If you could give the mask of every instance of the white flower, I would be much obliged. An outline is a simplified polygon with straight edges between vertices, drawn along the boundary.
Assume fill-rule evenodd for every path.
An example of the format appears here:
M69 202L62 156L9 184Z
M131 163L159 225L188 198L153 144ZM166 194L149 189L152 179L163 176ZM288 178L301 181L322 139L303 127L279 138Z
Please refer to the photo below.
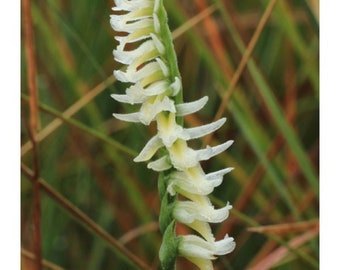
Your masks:
M232 207L228 203L225 207L216 210L212 205L208 206L201 205L191 201L178 201L175 206L173 214L176 219L180 222L186 224L191 224L194 220L198 220L207 222L212 223L219 223L225 220L229 216L229 211Z
M189 137L184 131L182 127L176 123L176 117L175 113L170 113L168 114L159 114L157 117L157 123L158 135L162 142L166 147L171 147L175 141L179 138L183 139L184 140L189 139Z
M179 254L185 257L191 261L195 264L201 269L207 270L208 269L213 269L212 267L211 260L216 259L215 255L224 255L229 253L233 251L235 247L235 243L233 238L226 235L224 239L214 242L209 242L197 236L193 235L180 236L179 247Z
M159 113L167 111L168 112L175 112L175 108L174 101L170 99L166 96L158 95L159 96L154 96L147 99L145 101L142 105L139 112L127 114L113 114L114 117L121 120L131 122L140 122L146 125L149 125L156 117Z
M132 0L134 1L126 0L114 0L116 7L113 8L113 10L122 11L133 11L146 7L150 7L152 8L154 4L154 1L150 0Z
M152 35L152 39L147 40L141 44L138 48L133 50L127 51L123 50L120 45L113 52L115 60L123 64L129 65L128 68L130 70L135 70L141 65L145 62L149 61L164 53L165 49L164 46L158 39L155 35Z
M199 161L198 158L196 151L192 149L188 146L186 141L182 139L178 139L173 143L171 147L168 148L169 154L171 161L174 167L180 171L184 171L185 169L197 166Z
M159 95L149 99L145 102L142 105L140 111L140 120L143 124L148 125L154 120L159 113L164 112L175 112L175 108L174 101L166 96Z
M217 146L212 147L208 146L204 149L198 150L194 150L189 147L188 146L186 141L182 139L179 139L174 142L172 146L168 148L171 160L175 168L181 171L196 166L200 162L198 161L207 160L216 155L224 151L232 145L233 141L231 140L225 143Z
M178 201L175 205L173 212L174 218L179 222L185 224L190 227L194 230L198 232L205 240L210 241L214 241L214 237L212 233L210 228L209 223L219 223L225 220L229 216L229 211L232 207L228 203L225 207L216 210L212 205L203 205L190 201Z
M232 170L234 168L228 168L215 172L208 174L204 173L201 167L194 167L190 168L183 172L175 172L171 174L167 190L171 195L175 195L175 193L184 194L184 192L189 193L200 195L207 195L211 193L215 187L219 186L222 182L223 176ZM192 180L195 179L195 181Z

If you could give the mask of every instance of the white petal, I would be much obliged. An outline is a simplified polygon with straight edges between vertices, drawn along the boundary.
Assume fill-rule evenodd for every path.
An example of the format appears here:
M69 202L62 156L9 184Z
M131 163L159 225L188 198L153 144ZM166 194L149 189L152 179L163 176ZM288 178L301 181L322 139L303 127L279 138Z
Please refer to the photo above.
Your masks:
M153 33L150 33L150 35L153 41L155 46L160 54L164 54L165 50L165 48L163 44L159 38Z
M172 167L168 160L168 157L166 156L163 157L155 161L148 163L147 167L150 169L151 169L158 172L166 170L171 168Z
M160 33L160 22L157 14L155 12L153 15L154 27L154 29L156 33Z
M118 46L116 50L113 51L113 53L115 60L123 64L129 65L131 64L139 58L149 54L154 51L155 51L154 56L157 56L157 51L155 46L153 40L148 40L144 42L136 49L128 51L124 50ZM149 57L151 58L147 58L143 61L147 61L153 58L153 57Z
M160 58L156 58L156 60L158 63L165 77L167 77L169 73L168 69L166 65Z
M117 79L121 81L122 82L128 82L135 83L140 80L144 79L157 72L157 71L161 71L159 64L156 62L150 62L137 71L128 69L126 70L128 71L124 72L119 70L114 73Z
M168 82L164 80L160 80L162 81L157 81L151 84L145 88L143 90L144 95L149 96L159 95L164 93L164 92L168 90Z
M116 79L122 82L130 82L129 78L127 77L125 72L123 72L120 70L114 70L114 72L113 72Z
M196 101L180 104L176 105L176 109L178 117L179 116L183 116L194 113L198 111L204 107L208 100L208 97L206 96Z
M132 104L139 104L145 102L148 97L144 94L144 90L138 83L129 87L126 91L126 95L112 94L111 97L120 102Z
M170 86L170 87L172 90L172 96L176 96L178 94L182 87L181 80L180 81L179 76L178 78L176 75L175 80Z
M137 30L139 30L153 28L154 21L150 18L147 18L127 23L124 19L124 15L111 15L110 18L110 22L113 29L118 32L125 32L130 33L137 32Z
M233 251L235 247L235 243L233 238L226 235L224 239L214 242L208 242L200 237L193 235L186 235L180 236L179 245L179 254L185 257L190 257L206 259L215 259L215 255L224 255L229 253Z
M159 4L160 0L155 0L154 5L154 10L152 11L157 12L159 8Z
M195 221L189 224L185 224L200 234L206 241L210 242L214 242L215 240L215 238L213 234L210 226L209 223L203 221L197 220L195 220Z
M157 150L163 146L162 142L157 134L156 136L152 137L147 143L140 153L134 160L136 162L146 161L150 159L157 151Z
M232 207L228 203L224 208L216 209L212 206L203 206L198 204L191 201L180 201L176 203L174 211L174 216L179 222L187 224L191 223L195 220L198 220L211 223L219 223L225 220L229 216L229 211Z
M139 83L137 83L133 85L126 89L126 93L128 97L129 95L130 100L130 104L137 104L142 103L146 101L148 97L144 94L144 90Z
M217 241L213 244L215 244L215 252L213 252L217 255L225 255L233 251L234 250L236 245L233 238L232 237L228 237L228 235L226 235L224 239Z
M113 8L113 10L122 11L122 10L127 11L131 11L144 7L151 6L153 5L153 1L147 0L136 0L132 1L126 0L114 0L116 7Z
M227 149L232 145L233 141L231 140L228 141L220 145L215 146L213 147L207 146L206 149L199 150L195 151L197 152L198 160L207 160L214 156L219 154Z
M197 153L192 149L188 147L186 141L181 139L178 139L168 150L169 152L171 161L174 167L179 170L182 171L188 168L194 167L198 164Z
M166 81L158 81L154 83L145 88L144 88L137 82L138 83L132 85L128 88L126 90L126 95L117 95L115 94L111 95L113 98L121 102L133 104L138 104L146 102L150 97L160 95L167 91L168 87L166 86L168 85ZM174 105L173 107L172 105L173 109L174 111Z
M143 124L147 125L151 124L149 123L154 120L158 113L165 111L167 111L174 112L175 110L174 101L169 99L166 95L162 100L160 96L158 96L155 100L151 100L151 99L143 103L140 110L140 115L141 113L140 119Z
M112 97L118 101L121 102L132 104L138 104L146 102L150 97L162 94L168 90L168 83L165 81L157 81L157 82L150 84L148 87L144 88L138 82L132 85L128 88L126 90L126 95L122 95L112 94L111 97Z
M138 112L135 113L125 114L120 114L114 113L113 116L118 119L123 121L132 122L136 122L134 123L141 122L140 119L140 113Z
M198 209L198 207L195 208L192 202L184 202L178 201L180 202L177 202L173 212L173 215L174 217L178 222L186 224L191 223L198 218L196 218L197 213L196 212Z
M146 39L150 37L150 33L153 31L152 26L148 27L145 27L147 28L137 30L131 33L126 36L116 36L114 37L120 44L118 45L122 48L125 48L126 43L130 43L140 41Z
M117 101L124 103L130 103L130 99L129 96L122 94L111 94L111 97Z
M165 78L165 76L161 67L158 61L153 61L149 63L148 63L136 72L131 72L130 76L131 82L135 82L140 81L143 87L149 84L154 82Z
M180 191L184 191L199 195L207 195L211 193L216 185L215 181L209 181L205 180L205 178L204 174L201 176L193 177L189 177L192 176L184 172L176 172L171 175L168 185L167 190L171 195L175 195L177 192L181 194L183 193Z
M211 180L217 179L222 177L226 174L233 170L235 168L230 167L228 168L227 168L211 173L207 174L206 176L207 180L213 181Z
M143 66L142 68L136 71L137 70L133 67L129 65L126 70L125 72L120 70L115 70L114 73L116 79L122 82L126 82L135 83L139 82L140 83L142 87L146 86L156 81L165 79L164 71L165 73L166 71L162 69L163 67L160 66L161 62L159 61L152 61Z
M159 137L162 139L163 143L166 147L170 147L178 138L186 139L189 137L183 138L184 134L183 133L183 128L179 125L176 124L176 118L175 113L171 113L167 114L159 114L157 117L157 125Z
M218 129L225 123L226 119L227 118L222 118L215 122L201 126L192 128L185 129L185 131L189 134L190 138L190 139L194 139L202 137L215 131Z
M148 7L144 7L146 8L141 8L127 13L125 14L115 14L110 16L111 26L112 24L113 29L123 29L125 28L127 24L131 24L132 22L139 21L143 19L152 17L152 8Z
M185 257L193 257L207 259L214 259L214 248L215 250L214 244L206 241L200 237L199 237L195 235L182 235L184 236L180 236L179 245L179 254Z

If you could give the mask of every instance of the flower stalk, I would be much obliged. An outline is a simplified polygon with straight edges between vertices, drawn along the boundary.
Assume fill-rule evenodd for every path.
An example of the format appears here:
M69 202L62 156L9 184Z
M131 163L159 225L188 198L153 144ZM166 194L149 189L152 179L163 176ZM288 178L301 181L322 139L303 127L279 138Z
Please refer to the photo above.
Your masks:
M117 119L149 125L153 120L157 124L157 133L146 144L134 161L139 162L148 162L147 167L159 173L158 187L161 200L161 208L159 220L163 241L160 250L160 258L163 269L174 269L177 256L184 256L201 269L213 269L212 262L217 256L228 254L234 249L235 245L233 238L226 235L223 239L216 241L212 233L209 223L220 223L228 217L231 207L229 203L221 209L215 209L208 196L223 181L223 176L233 169L229 168L207 174L203 171L200 162L211 158L229 148L234 141L228 141L220 145L197 150L193 149L188 145L188 141L202 137L219 129L226 122L225 118L209 124L198 127L188 128L183 128L183 116L194 113L202 109L209 99L204 97L196 101L183 103L182 94L182 85L170 31L167 22L167 16L162 0L114 0L116 5L113 9L114 13L110 21L113 29L120 34L115 37L119 44L113 52L115 60L123 64L123 69L113 71L119 81L129 84L124 94L112 94L113 98L120 102L132 104L140 104L139 111L127 114L113 114ZM186 235L178 236L175 231L176 223L182 223L196 231L196 235Z

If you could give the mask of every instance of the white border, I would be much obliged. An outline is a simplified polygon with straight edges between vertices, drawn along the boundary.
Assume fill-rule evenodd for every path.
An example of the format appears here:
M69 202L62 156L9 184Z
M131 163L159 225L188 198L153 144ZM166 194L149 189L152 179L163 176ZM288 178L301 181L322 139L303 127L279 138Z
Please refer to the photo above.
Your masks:
M339 154L340 124L340 114L339 110L340 106L340 61L339 57L340 43L340 5L339 1L329 0L321 0L320 5L320 86L320 180L320 197L321 201L320 208L320 256L321 269L335 269L339 264L339 250L338 245L339 241L340 219L339 203L340 195L340 176L339 172L340 164Z
M0 19L0 31L1 35L0 48L0 57L1 61L0 66L1 86L0 109L0 146L1 152L0 156L1 176L0 213L1 213L0 230L0 240L1 268L8 269L20 269L20 0L10 0L3 3L2 12Z

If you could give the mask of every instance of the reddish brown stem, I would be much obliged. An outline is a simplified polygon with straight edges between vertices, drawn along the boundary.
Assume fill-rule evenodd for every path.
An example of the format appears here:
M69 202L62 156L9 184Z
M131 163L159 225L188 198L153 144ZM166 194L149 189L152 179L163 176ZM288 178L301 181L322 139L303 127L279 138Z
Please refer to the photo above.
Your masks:
M59 193L59 192L55 190L42 179L40 177L37 182L41 189L45 193L52 199L56 202L66 210L77 220L88 229L103 239L109 244L113 246L116 250L125 255L130 261L141 269L146 270L150 269L150 266L130 251L115 238L102 228L93 220ZM33 171L23 164L22 163L21 168L23 173L32 180Z
M41 238L40 219L41 215L40 208L40 193L38 180L39 176L38 150L36 136L38 129L38 95L36 79L36 68L35 51L33 27L32 21L30 0L23 0L22 3L24 35L27 70L27 80L29 95L30 93L29 106L30 110L29 135L32 142L33 150L33 166L34 170L32 175L33 187L33 216L34 246L36 266L36 270L42 270L42 265L41 263L42 259Z

